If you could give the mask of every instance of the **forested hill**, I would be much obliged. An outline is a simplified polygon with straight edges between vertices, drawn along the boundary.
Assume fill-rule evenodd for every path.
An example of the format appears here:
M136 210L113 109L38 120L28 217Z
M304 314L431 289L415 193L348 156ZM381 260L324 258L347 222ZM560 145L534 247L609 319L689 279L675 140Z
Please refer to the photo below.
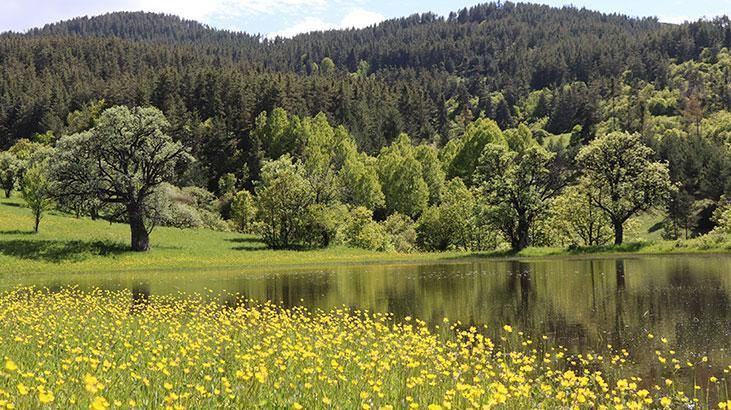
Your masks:
M466 124L482 115L494 119L503 130L525 123L548 134L576 133L588 141L603 118L602 101L619 96L627 85L634 89L651 82L658 89L674 87L672 64L705 58L711 64L722 48L731 46L731 26L727 18L677 25L660 24L656 19L638 19L578 9L507 3L491 3L457 11L446 17L424 14L386 21L374 27L303 34L291 39L264 39L257 35L215 30L206 26L167 15L123 12L56 23L23 34L9 33L0 36L0 150L20 139L42 134L55 137L74 130L68 115L102 99L105 105L153 105L161 108L172 122L177 139L195 142L194 155L207 164L210 181L240 168L253 147L249 133L258 114L280 107L297 116L325 112L332 123L345 125L362 149L373 154L404 131L416 141L430 141L441 145L461 135ZM715 90L714 110L728 108L730 98ZM695 93L704 105L706 89L682 87L683 98ZM684 105L682 98L674 111L680 112Z
M162 41L174 43L193 42L220 42L231 43L238 46L245 45L258 45L261 37L257 35L250 35L245 33L217 30L195 21L182 19L173 15L144 12L116 12L93 17L80 17L65 21L48 24L41 28L31 29L26 35L31 36L82 36L115 37L128 40L135 40Z

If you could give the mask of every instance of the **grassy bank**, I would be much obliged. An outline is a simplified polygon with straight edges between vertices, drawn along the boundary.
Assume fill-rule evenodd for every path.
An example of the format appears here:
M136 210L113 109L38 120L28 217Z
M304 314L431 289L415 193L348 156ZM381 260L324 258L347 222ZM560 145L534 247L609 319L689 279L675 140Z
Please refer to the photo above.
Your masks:
M33 222L30 211L22 206L20 198L2 199L0 201L0 265L2 272L22 273L103 272L146 270L178 270L235 269L290 265L302 265L380 262L395 262L417 260L433 260L446 257L456 257L465 254L457 252L441 254L431 253L414 253L410 254L386 253L341 247L302 251L275 251L266 249L265 245L256 237L233 233L159 227L151 235L152 251L145 253L128 252L130 234L128 226L52 213L43 217L38 235L32 232Z
M678 357L660 336L647 338L663 363L651 378L639 379L632 364L632 352L611 348L604 354L570 354L567 349L554 345L547 336L534 341L506 324L500 331L500 340L495 342L482 335L482 329L444 322L442 328L428 329L423 322L407 317L400 324L387 315L347 311L311 312L301 308L288 309L269 303L259 304L230 296L226 305L206 302L198 295L182 295L171 297L135 295L129 291L82 291L66 289L51 293L24 288L0 294L0 335L0 349L5 357L0 365L0 408L309 408L420 408L432 410L454 408L652 408L709 407L713 402L729 400L724 374L708 375L706 357ZM677 378L681 373L695 383L688 385Z
M706 235L706 236L684 240L629 241L621 245L610 245L587 247L566 248L556 247L530 247L518 252L514 252L509 250L471 253L470 256L483 257L542 257L596 255L607 256L627 254L654 255L670 254L725 253L731 252L731 238L724 235Z
M10 199L0 199L0 264L3 273L22 274L26 273L101 272L189 270L236 270L265 267L362 263L387 263L443 260L467 257L537 257L599 254L606 255L629 253L642 254L713 252L723 253L731 250L731 240L724 236L707 237L682 241L630 242L619 247L612 246L574 249L556 248L529 248L517 253L502 251L479 253L458 252L401 254L378 252L342 247L302 251L269 251L258 238L242 234L159 227L152 232L153 251L145 253L128 252L129 228L124 224L113 224L54 213L44 216L38 235L32 232L33 221L29 210L22 206L22 200L16 197Z

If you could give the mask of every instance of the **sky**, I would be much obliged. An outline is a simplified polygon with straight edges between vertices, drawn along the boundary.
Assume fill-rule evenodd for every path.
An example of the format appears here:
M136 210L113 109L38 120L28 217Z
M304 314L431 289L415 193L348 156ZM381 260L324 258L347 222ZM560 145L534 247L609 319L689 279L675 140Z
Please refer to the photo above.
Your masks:
M369 26L385 19L429 11L444 15L464 7L468 7L489 0L154 0L0 0L0 31L23 31L49 23L80 16L92 16L115 11L147 11L168 13L195 20L217 28L261 34L271 37L278 35L288 37L307 31ZM665 22L677 23L685 21L731 13L731 0L527 0L531 2L547 4L554 6L572 5L607 12L616 12L633 16L654 16Z

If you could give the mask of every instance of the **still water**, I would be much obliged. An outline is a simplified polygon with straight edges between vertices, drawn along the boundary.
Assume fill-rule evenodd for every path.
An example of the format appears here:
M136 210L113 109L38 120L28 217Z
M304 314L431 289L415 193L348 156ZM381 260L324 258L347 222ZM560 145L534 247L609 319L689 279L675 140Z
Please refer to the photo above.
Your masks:
M60 275L4 276L2 286L35 285L53 289L73 284L82 288L130 289L137 295L200 292L213 295L223 293L238 294L253 299L324 309L343 306L392 313L397 319L410 315L435 325L446 317L453 321L459 320L465 325L487 325L487 332L496 337L504 323L535 336L546 335L574 351L591 349L600 351L610 344L617 348L627 348L646 371L650 371L655 354L653 344L648 342L648 333L667 339L680 355L700 357L707 354L717 371L731 363L731 256L703 255L699 256L636 256L617 258L558 258L538 260L507 260L465 259L439 263L368 265L346 265L277 269L251 271L244 268L233 272L161 272Z

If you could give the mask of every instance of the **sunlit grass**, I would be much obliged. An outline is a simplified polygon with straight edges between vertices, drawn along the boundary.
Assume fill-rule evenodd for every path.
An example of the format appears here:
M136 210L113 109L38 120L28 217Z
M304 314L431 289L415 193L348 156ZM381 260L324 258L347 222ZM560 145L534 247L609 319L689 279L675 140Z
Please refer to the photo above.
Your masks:
M388 315L341 308L326 312L282 307L269 303L259 303L229 295L204 295L151 296L122 291L64 289L56 293L28 288L22 288L0 294L0 350L4 356L0 367L0 407L13 408L308 408L569 408L675 408L683 406L707 406L716 400L728 401L727 374L709 375L705 371L709 364L705 357L680 358L661 336L650 336L664 367L652 380L635 378L631 352L617 348L604 355L587 352L572 355L545 337L534 341L514 327L505 324L495 342L485 336L482 329L444 321L439 328L430 328L414 317L398 322ZM698 375L698 387L683 391L683 385L674 379L677 367Z
M442 254L416 253L412 254L387 253L342 247L302 251L269 251L257 237L230 232L218 232L202 229L182 229L159 227L154 229L151 236L152 251L145 253L128 252L130 231L127 225L93 220L54 213L43 217L38 235L32 233L33 221L29 210L22 207L22 199L15 197L9 200L0 198L0 273L109 272L142 270L169 271L217 269L239 269L286 265L303 265L387 261L429 260L464 254L457 252Z
M154 229L151 238L153 251L145 253L129 252L129 229L127 225L74 217L58 213L50 213L43 218L39 234L32 233L33 220L30 211L24 207L21 199L16 196L10 199L0 199L0 273L22 274L27 273L73 273L96 272L209 270L223 271L285 266L361 263L379 263L444 260L471 256L486 257L537 257L573 255L638 253L642 254L731 252L731 238L724 235L715 235L689 240L646 242L629 241L622 246L604 246L570 249L555 247L531 247L516 253L506 250L473 253L461 251L434 253L389 253L342 247L308 250L268 250L258 237L230 232L218 232L202 229L181 229L161 227Z

